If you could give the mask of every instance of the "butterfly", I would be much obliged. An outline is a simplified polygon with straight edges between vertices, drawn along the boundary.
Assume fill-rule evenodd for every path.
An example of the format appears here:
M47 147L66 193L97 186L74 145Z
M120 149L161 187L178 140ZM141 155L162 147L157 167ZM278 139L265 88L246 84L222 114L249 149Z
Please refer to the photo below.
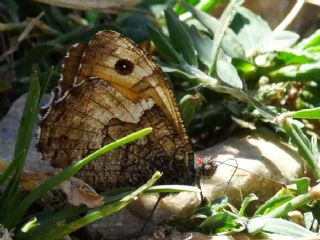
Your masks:
M118 187L143 185L157 170L164 173L159 183L172 184L192 184L195 174L193 152L184 128L179 110L172 91L165 76L160 67L152 58L129 39L115 31L101 31L96 34L88 44L77 44L72 47L66 56L58 86L53 90L53 97L49 105L42 110L37 146L44 160L50 160L52 167L63 168L81 159L105 145L136 131L148 127L153 127L153 132L145 137L100 156L91 163L85 166L76 176L83 180L97 190L102 190Z

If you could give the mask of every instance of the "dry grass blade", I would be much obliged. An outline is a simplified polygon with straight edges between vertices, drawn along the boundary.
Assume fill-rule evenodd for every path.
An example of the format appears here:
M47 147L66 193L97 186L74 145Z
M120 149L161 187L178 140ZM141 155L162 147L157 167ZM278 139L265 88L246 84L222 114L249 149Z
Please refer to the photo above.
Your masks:
M21 42L28 37L28 36L34 27L39 23L42 16L44 16L44 12L42 12L35 18L31 19L31 21L29 21L25 28L19 36L18 39L15 39L10 42L10 46L8 50L3 53L0 57L0 61L1 61L5 60L7 56L13 53L18 49L20 42Z
M52 5L60 7L90 11L98 11L105 12L109 10L107 9L119 9L119 10L123 8L126 9L130 8L134 6L138 3L142 1L140 0L124 0L118 1L120 0L104 1L97 1L77 0L78 1L70 0L56 0L52 1L48 0L34 0L34 1Z

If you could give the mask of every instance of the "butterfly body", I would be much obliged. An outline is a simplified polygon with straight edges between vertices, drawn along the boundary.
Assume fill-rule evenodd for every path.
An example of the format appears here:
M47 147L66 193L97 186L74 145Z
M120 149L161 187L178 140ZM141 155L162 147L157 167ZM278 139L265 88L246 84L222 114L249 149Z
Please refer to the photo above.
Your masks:
M150 135L100 156L81 170L77 176L98 190L124 186L139 186L149 179L156 170L163 172L163 176L159 183L192 183L194 176L193 154L181 120L180 114L173 96L164 75L159 66L131 41L118 33L110 31L99 32L87 45L80 44L73 47L67 56L62 72L62 78L56 91L51 104L43 112L43 116L40 124L41 128L38 141L38 148L44 159L50 160L52 165L59 168L63 168L83 158L99 148L129 134L146 127L152 127L154 131Z

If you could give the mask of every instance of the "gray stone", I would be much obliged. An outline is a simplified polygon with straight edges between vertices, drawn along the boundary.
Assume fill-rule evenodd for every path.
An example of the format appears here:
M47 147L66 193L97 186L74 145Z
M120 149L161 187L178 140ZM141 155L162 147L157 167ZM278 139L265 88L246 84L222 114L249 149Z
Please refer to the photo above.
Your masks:
M11 106L9 111L0 121L0 160L8 161L8 162L12 160L14 151L16 138L21 118L26 97L26 94L18 98ZM40 154L36 150L35 146L36 142L36 129L39 127L35 124L33 133L33 137L31 142L29 151L26 160L25 168L31 171L47 171L51 169L49 163L44 161L40 161ZM44 95L42 103L47 103L50 95Z

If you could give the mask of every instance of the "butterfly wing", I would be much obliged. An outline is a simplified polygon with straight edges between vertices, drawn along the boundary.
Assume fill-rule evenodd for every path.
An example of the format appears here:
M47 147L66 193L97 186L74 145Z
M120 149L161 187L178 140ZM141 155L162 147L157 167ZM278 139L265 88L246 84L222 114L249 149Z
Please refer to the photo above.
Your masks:
M98 190L120 186L137 186L143 184L157 170L164 172L162 183L190 183L193 178L193 155L181 121L177 107L163 74L157 65L128 39L114 32L107 31L97 34L95 38L89 42L88 46L83 53L79 64L79 69L72 87L60 98L54 101L52 105L46 112L41 122L41 131L39 135L38 148L43 155L44 159L49 159L55 167L66 167L72 162L81 159L94 151L115 140L146 127L153 127L153 133L135 142L114 150L100 157L80 171L78 176Z

